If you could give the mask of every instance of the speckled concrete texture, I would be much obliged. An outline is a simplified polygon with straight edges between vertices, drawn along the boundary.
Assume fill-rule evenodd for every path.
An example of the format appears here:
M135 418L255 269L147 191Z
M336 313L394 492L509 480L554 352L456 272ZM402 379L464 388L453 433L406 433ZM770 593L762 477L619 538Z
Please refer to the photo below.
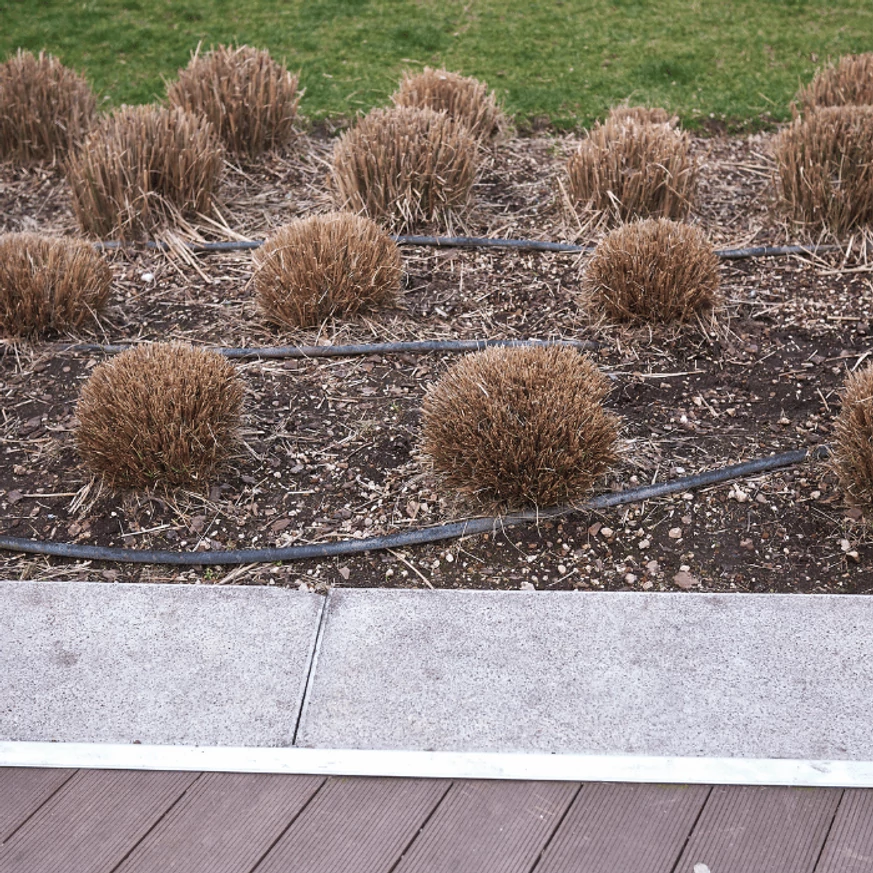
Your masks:
M130 743L279 746L291 744L325 598L296 591L249 587L30 582L0 582L0 740Z
M618 593L337 590L331 596L296 744L313 747L434 750L478 752L536 752L873 760L873 597L785 595L698 595Z

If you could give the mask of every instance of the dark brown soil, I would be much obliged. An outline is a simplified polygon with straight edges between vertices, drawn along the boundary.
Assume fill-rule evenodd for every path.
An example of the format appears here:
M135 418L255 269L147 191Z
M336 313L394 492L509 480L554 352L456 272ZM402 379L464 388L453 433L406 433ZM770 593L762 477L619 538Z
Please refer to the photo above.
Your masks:
M112 306L98 329L73 339L104 342L176 338L226 346L333 343L432 338L572 337L599 340L594 358L616 378L608 406L623 418L624 461L600 486L609 491L829 441L845 372L862 365L871 351L873 274L856 240L848 257L763 259L723 263L724 304L711 323L678 329L620 329L598 324L587 315L579 290L580 260L574 256L485 250L404 249L405 293L395 309L322 325L321 331L276 333L261 321L253 304L249 253L194 258L152 253L116 254ZM101 355L61 350L67 336L51 342L6 342L0 349L0 533L20 537L136 548L214 549L324 542L399 531L464 517L417 457L419 409L424 389L450 363L445 354L238 363L247 385L245 447L207 493L116 494L92 480L77 458L73 437L76 392ZM413 549L294 564L183 570L165 566L83 563L0 552L0 577L293 585L315 589L340 586L828 592L873 592L873 549L859 512L847 504L828 465L820 462L662 500ZM595 242L604 230L572 212L564 203L561 180L572 139L541 137L511 140L497 148L478 188L476 205L453 230L477 234ZM257 238L294 216L331 208L325 181L328 136L300 137L294 152L228 171L220 217L177 232L184 238ZM771 216L768 136L712 138L695 143L704 167L697 221L717 247L809 241ZM0 166L0 229L75 233L66 185L55 169L19 170Z

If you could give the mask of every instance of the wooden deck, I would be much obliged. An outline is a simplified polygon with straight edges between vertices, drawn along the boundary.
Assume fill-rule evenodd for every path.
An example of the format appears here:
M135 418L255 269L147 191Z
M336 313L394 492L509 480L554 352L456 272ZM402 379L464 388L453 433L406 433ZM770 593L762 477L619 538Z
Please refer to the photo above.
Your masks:
M789 873L873 873L873 790L492 781L470 781L203 773L0 768L0 873L155 873L176 870L186 873L422 873Z

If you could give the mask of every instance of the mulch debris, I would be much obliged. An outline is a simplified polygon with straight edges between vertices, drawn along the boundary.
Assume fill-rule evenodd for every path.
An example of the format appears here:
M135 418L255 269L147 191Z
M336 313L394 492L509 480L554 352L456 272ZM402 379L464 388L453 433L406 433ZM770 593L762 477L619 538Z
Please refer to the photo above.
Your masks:
M435 339L555 337L595 339L601 344L591 355L615 379L608 405L623 418L623 461L601 484L602 490L621 489L829 441L845 373L864 365L873 350L873 265L868 260L869 240L858 237L834 255L723 262L724 303L711 321L681 328L622 328L597 323L580 300L580 256L496 250L404 248L405 288L395 308L328 322L315 331L276 331L263 322L252 303L250 252L202 256L128 250L110 254L115 279L110 307L98 326L80 335L37 342L3 341L0 351L0 532L10 536L113 546L194 551L292 545L374 536L462 518L464 511L424 467L418 453L419 409L424 390L454 359L441 354L237 362L247 386L244 444L230 466L202 492L113 493L92 479L79 462L74 442L76 392L102 355L62 350L63 343L180 339L229 347ZM506 589L868 593L873 590L873 546L859 510L847 502L828 463L817 462L669 498L411 549L288 564L189 568L83 562L0 552L2 578L285 585L320 592L331 586ZM524 237L595 244L606 228L568 206L562 175L574 138L540 135L508 140L490 154L471 209L449 231L479 236ZM332 139L317 132L299 137L293 149L243 167L230 165L216 215L175 232L184 239L260 238L294 217L332 208L325 175ZM699 205L692 216L718 248L811 241L781 221L772 208L772 170L768 134L697 139L694 146L702 165ZM67 187L58 168L22 169L0 165L0 229L76 234Z

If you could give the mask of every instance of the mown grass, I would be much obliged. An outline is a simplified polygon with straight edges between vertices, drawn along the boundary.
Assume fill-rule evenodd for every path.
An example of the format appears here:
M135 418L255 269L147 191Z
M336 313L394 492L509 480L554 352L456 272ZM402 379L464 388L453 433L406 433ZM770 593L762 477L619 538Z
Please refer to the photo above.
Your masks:
M86 74L108 104L148 102L163 94L163 78L173 78L197 44L245 43L264 48L299 72L306 91L300 111L311 118L350 115L386 102L403 69L439 65L489 81L522 123L550 122L560 128L588 125L614 103L625 100L663 106L678 113L686 125L699 126L712 118L737 126L752 126L789 117L788 103L801 82L808 80L818 64L844 53L873 50L873 4L868 0L601 0L411 0L151 0L42 0L37 5L17 1L1 3L0 56L19 48L46 49Z

